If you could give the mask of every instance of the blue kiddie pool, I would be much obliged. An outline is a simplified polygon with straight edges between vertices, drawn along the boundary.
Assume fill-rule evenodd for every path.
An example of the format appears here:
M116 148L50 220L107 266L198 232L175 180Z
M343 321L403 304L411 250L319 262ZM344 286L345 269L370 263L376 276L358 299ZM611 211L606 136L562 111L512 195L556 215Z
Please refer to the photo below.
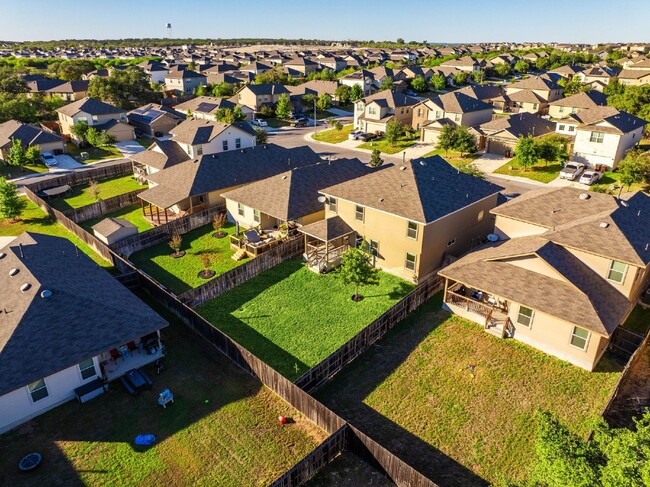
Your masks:
M149 446L153 444L156 440L156 439L155 435L151 434L142 434L144 435L140 435L136 436L135 440L135 444L141 446Z

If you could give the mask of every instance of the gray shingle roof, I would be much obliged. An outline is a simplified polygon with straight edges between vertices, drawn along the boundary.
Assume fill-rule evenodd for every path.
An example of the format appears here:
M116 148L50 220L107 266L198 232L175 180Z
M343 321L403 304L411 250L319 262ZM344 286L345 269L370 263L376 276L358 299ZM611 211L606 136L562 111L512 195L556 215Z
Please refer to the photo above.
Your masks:
M80 112L84 112L93 115L110 115L124 113L126 112L122 109L104 102L96 98L86 97L82 99L59 108L57 111L71 117Z
M551 102L550 105L555 106L572 107L586 109L598 106L603 106L607 104L607 96L599 91L592 90L588 92L581 92L571 96Z
M11 144L11 139L16 139L20 140L23 146L34 145L64 141L62 137L44 130L39 127L22 123L15 120L10 120L0 124L0 147L4 147Z
M179 163L190 159L186 152L173 140L157 140L154 144L144 151L130 155L129 158L133 161L161 170L170 167Z
M206 144L231 127L240 130L253 137L255 136L254 130L246 123L241 123L227 124L210 120L190 118L184 121L169 131L173 136L174 141L191 145Z
M485 110L492 110L493 106L469 95L455 91L438 96L432 99L431 102L443 108L445 112L460 113L466 113Z

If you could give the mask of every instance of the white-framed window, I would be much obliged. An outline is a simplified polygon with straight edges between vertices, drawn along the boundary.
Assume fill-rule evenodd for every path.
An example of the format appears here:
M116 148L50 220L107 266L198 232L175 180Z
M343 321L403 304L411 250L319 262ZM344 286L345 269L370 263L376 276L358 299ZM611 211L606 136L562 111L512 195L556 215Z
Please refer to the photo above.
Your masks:
M435 114L435 119L438 119L442 118L442 112L440 111L436 111Z
M454 237L453 239L449 240L447 244L448 248L449 247L455 244L456 240Z
M83 380L88 379L97 375L94 364L93 359L91 358L80 363L79 366L80 372Z
M566 125L564 124L560 124L559 126L559 130L562 131L564 131L566 129Z
M29 391L33 402L36 402L49 396L46 384L45 383L43 378L34 382L28 386Z
M412 221L408 221L407 228L407 237L411 239L417 239L418 235L418 225L417 223Z
M238 215L240 216L244 216L244 205L242 203L238 203Z
M424 113L424 112L423 108L418 108L417 116L422 117Z
M240 149L241 147L241 138L236 138L235 143L236 149Z
M455 114L454 115L454 121L456 122L460 122L461 118L461 114L457 114L459 113Z
M365 214L364 207L360 205L356 205L355 212L355 220L363 222L364 220Z
M223 151L228 151L228 142L227 140L223 140L222 143Z
M532 323L534 311L531 309L520 305L517 317L517 323L526 327L530 328Z
M83 122L88 123L88 118L86 117L78 117L77 122L75 123Z
M337 205L337 199L335 198L330 197L329 200L328 204L329 206L329 210L334 213L337 213L338 210Z
M93 122L97 122L98 120L98 116L96 115L92 115L92 118Z
M203 150L201 145L199 145L198 147L197 145L197 149L196 152L197 156L199 156L203 154Z
M569 126L568 129L569 132L574 132L575 130L575 126Z
M591 132L590 138L590 142L595 143L603 143L604 137L604 133L598 132Z
M628 265L624 263L616 261L612 261L609 269L607 278L611 281L621 284L623 283L628 267Z
M364 107L362 103L358 103L357 106L357 110L358 112L362 112L364 109Z
M566 107L560 106L559 109L559 113L563 113L565 108Z
M371 115L375 115L376 113L376 107L372 106L371 105L368 109L368 114Z
M588 330L575 326L574 326L571 337L570 344L573 346L582 350L586 350L590 335L590 333Z
M253 218L254 222L259 223L260 223L261 220L260 215L260 211L256 209L254 209L253 212Z
M416 255L412 253L406 253L405 264L405 268L409 270L413 271L415 270L416 262Z
M374 240L370 240L368 244L368 250L371 255L376 256L379 254L379 241Z

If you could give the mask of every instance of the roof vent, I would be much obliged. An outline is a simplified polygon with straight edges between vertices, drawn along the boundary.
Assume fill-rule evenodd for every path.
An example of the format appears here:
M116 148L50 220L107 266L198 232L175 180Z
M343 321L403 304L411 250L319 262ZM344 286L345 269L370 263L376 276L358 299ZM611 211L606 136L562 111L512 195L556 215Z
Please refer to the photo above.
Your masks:
M9 275L12 277L18 274L19 273L19 269L15 268L13 268L9 271Z
M579 196L580 199L583 200L587 200L591 198L591 196L587 193L581 193Z
M422 160L419 162L421 166L425 166L427 165L426 161Z
M6 255L5 253L1 252L0 253L0 259L3 259Z
M286 174L285 176L284 174L282 177L283 180L286 180L287 178Z
M605 222L601 222L599 225L600 228L607 228L609 227L609 223Z
M20 291L24 293L25 292L31 288L31 284L27 283L21 284Z
M379 202L383 202L384 200L384 198L379 198Z
M41 298L46 299L51 297L53 293L52 292L51 290L46 290L48 289L44 290L40 293Z
M401 166L399 169L402 171L406 170L406 166Z

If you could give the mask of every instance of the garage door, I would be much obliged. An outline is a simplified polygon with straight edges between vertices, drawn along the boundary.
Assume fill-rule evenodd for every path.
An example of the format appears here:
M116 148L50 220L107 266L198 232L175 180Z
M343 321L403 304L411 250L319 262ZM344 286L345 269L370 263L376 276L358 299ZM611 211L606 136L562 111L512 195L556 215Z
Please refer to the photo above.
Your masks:
M423 142L427 143L436 144L438 143L438 140L440 135L440 131L436 130L427 129L423 129Z
M488 139L488 146L486 152L493 154L504 156L506 155L506 151L509 151L513 149L513 145L509 143L500 140L494 139Z

